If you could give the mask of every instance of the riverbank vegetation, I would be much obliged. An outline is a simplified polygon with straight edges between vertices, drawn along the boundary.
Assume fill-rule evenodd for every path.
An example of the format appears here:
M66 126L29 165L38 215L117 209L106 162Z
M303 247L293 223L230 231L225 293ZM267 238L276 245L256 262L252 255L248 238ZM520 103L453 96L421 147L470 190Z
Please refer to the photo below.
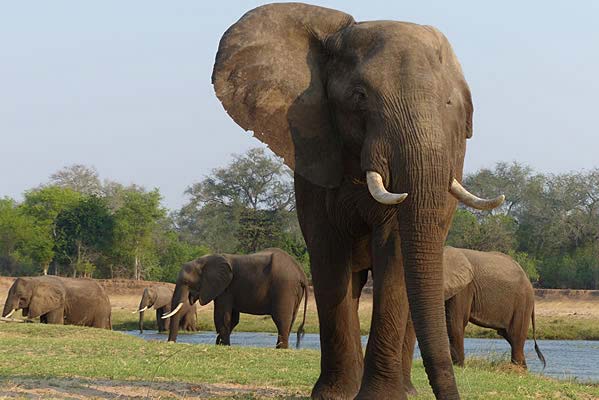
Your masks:
M280 160L269 155L262 149L253 149L242 155L236 155L228 165L215 169L207 176L190 185L185 191L186 201L180 209L168 210L163 206L160 191L101 179L93 168L81 165L67 167L53 174L48 181L25 192L20 202L8 198L0 199L0 275L14 276L39 274L45 271L60 275L174 281L182 263L209 252L250 253L268 247L280 247L295 257L309 275L309 258L297 221L291 171ZM447 241L449 245L486 251L499 251L510 254L519 262L537 287L558 288L599 289L599 169L554 175L535 172L532 168L516 163L498 163L491 169L481 169L464 177L465 184L474 192L491 198L500 192L506 195L506 203L493 212L478 212L463 208L458 209Z
M54 389L69 385L79 391L89 387L89 396L101 398L115 393L102 391L102 381L111 380L106 386L127 395L126 388L140 392L142 397L160 390L164 398L168 392L188 398L280 398L284 397L307 398L319 372L319 352L310 350L283 350L202 345L168 344L164 342L148 342L116 332L81 327L35 324L0 324L0 392L27 393L27 382L35 380L36 395L51 394ZM559 381L516 370L504 363L474 360L467 363L466 368L456 368L456 375L463 397L469 399L521 399L540 398L589 400L599 398L599 387L570 381ZM414 372L414 382L420 393L419 399L432 399L422 364L416 361Z

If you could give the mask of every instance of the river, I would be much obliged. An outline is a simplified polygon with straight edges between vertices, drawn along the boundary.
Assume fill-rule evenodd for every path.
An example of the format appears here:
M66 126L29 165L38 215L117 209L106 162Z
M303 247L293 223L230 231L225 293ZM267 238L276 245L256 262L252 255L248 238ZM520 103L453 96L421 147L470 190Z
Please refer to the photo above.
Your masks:
M590 341L574 340L570 341L554 340L539 340L538 344L547 361L547 366L544 370L534 351L532 340L528 340L525 348L528 366L530 371L560 379L575 378L583 382L592 382L599 383L599 341ZM509 344L503 339L465 339L465 346L466 357L471 356L509 359L510 351ZM231 336L231 342L233 346L274 347L276 340L276 334L269 333L235 332ZM183 333L179 335L177 341L182 343L203 344L214 344L216 336L215 332L200 332L192 334ZM138 330L125 332L125 333L148 340L166 340L167 334L160 334L155 331L146 331L141 335ZM308 349L320 349L319 334L306 334L301 343L301 348ZM295 335L293 334L289 344L295 347ZM362 342L365 347L368 336L362 336ZM421 356L417 348L415 355L416 359Z

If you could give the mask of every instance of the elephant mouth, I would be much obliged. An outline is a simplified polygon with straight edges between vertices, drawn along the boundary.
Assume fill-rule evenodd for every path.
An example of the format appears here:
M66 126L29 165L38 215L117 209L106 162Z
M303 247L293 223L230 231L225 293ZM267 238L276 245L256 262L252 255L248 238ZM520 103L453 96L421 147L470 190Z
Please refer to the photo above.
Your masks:
M468 206L478 210L491 210L501 205L505 199L505 195L500 195L492 199L487 199L481 198L471 193L466 189L454 178L449 188L449 193L459 201ZM384 186L382 177L378 172L372 171L366 171L368 189L372 197L379 203L387 205L396 205L401 203L408 197L408 193L393 193L388 191Z

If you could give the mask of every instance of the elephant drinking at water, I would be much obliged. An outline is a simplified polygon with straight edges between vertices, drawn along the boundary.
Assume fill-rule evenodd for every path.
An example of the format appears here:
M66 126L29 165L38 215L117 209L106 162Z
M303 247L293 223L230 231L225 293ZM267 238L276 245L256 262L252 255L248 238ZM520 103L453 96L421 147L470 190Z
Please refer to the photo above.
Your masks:
M10 289L4 307L2 317L8 318L17 310L22 309L24 317L31 318L40 318L41 323L80 325L100 328L111 329L111 307L109 299L101 286L91 279L84 279L66 278L54 276L41 276L39 277L24 277L16 279Z
M161 318L171 317L169 337L168 341L176 341L181 306L188 299L193 304L197 299L202 306L214 300L214 322L218 336L215 344L230 345L230 334L239 321L240 313L259 315L271 315L278 331L277 348L287 348L289 335L294 322L302 297L304 297L304 314L302 323L298 329L296 346L298 346L303 333L308 295L308 281L302 269L293 258L280 249L272 248L254 254L246 255L215 254L199 258L184 265L179 273L172 301L173 311Z
M444 319L442 249L458 201L479 209L491 209L502 203L503 196L493 199L479 199L460 185L467 139L472 136L472 99L458 61L446 37L434 27L394 21L357 22L344 12L299 3L268 4L249 11L223 34L219 45L212 76L215 91L227 112L242 128L252 131L293 169L298 219L308 248L320 327L321 355L320 375L311 393L314 399L405 399L401 368L401 346L411 312L429 380L437 399L459 399ZM373 266L373 315L365 359L361 349L358 302L365 270Z
M143 334L144 322L144 317L145 311L149 308L154 308L156 312L157 330L162 333L168 329L169 319L163 319L162 316L168 314L171 310L171 303L173 290L165 286L155 285L147 288L145 287L138 309L132 313L139 313L139 330ZM188 331L197 331L197 320L196 313L197 309L196 305L190 305L188 299L185 299L182 309L179 311L181 315L180 317L179 328Z

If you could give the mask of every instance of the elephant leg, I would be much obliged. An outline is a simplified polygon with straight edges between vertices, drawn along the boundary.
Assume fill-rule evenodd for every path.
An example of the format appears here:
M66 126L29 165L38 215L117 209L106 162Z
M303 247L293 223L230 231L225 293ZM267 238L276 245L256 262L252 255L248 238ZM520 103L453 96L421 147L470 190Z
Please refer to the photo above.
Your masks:
M457 295L445 301L446 320L447 330L449 338L451 358L454 365L463 366L465 361L464 342L464 328L468 321L464 322L464 313L460 306L460 302Z
M239 324L240 318L240 312L236 310L232 310L231 323L231 332L233 331L235 327Z
M289 336L295 316L294 311L297 307L297 299L288 293L283 293L282 298L277 299L273 299L273 307L272 318L277 328L278 336L276 346L277 349L281 348L286 349L289 347Z
M506 335L511 346L511 362L526 369L527 367L524 348L527 337L529 325L528 324L530 317L526 318L523 316L524 312L516 312L512 319L511 325L507 331Z
M214 302L214 322L217 333L216 344L230 346L230 339L232 315L232 301L227 298L217 298Z
M182 321L183 324L182 329L188 331L193 331L193 332L197 331L197 325L196 314L194 310L190 309L185 315ZM235 325L232 325L231 330L232 331Z
M364 372L362 383L357 399L406 399L406 393L403 383L402 354L404 338L407 325L409 309L399 235L397 223L391 222L374 230L372 240L372 249L376 249L372 254L373 282L373 313L370 334L366 350Z
M158 332L164 332L168 330L169 322L170 318L168 319L162 319L162 315L163 315L167 312L162 308L160 308L156 310L156 316L157 326Z
M64 324L64 313L63 309L59 309L57 310L51 311L44 315L44 321L41 321L48 324Z
M413 361L413 357L416 344L416 335L411 318L409 315L405 334L402 352L402 366L403 382L406 394L412 396L417 396L417 391L412 382L411 377L411 373Z
M331 225L326 207L327 201L327 194L325 190L309 183L299 175L295 173L295 182L298 217L310 256L313 285L319 320L321 353L320 375L311 393L313 399L344 399L353 398L359 389L363 367L363 357L360 336L360 328L357 309L358 309L359 292L353 290L351 256L352 258L351 238L345 236L335 227Z

